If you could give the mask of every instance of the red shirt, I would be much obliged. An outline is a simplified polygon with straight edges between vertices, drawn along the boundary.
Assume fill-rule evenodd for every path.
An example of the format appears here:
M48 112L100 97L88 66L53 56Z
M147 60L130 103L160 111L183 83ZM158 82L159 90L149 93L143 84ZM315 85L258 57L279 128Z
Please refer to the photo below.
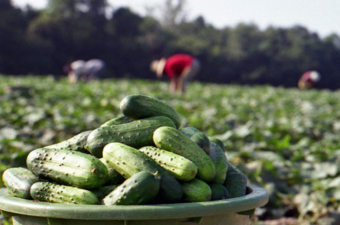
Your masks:
M315 85L315 83L311 78L311 72L313 71L307 71L307 73L306 71L300 79L300 83L301 82L309 83L312 87L313 86Z
M184 54L175 54L167 59L164 67L164 71L168 76L170 78L174 76L175 76L179 77L182 73L184 69L190 67L194 58L192 56Z

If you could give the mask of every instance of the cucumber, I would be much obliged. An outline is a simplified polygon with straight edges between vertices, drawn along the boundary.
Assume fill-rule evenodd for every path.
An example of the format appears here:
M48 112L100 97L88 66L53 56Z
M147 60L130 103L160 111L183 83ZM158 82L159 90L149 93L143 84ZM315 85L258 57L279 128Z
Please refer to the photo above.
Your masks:
M101 127L110 126L119 125L131 122L133 121L133 119L128 117L124 115L122 115L116 118L114 118L108 121L101 125Z
M158 175L161 177L160 183L160 187L159 194L161 198L168 202L174 203L175 202L179 202L183 194L183 192L180 183L172 176L153 160L147 156L143 153L134 148L121 143L110 143L104 147L103 153L103 157L108 161L110 165L126 179L130 178L130 177L139 172L144 171L155 173L158 171Z
M54 203L58 203L89 204L98 204L99 201L95 194L88 190L83 189L64 185L57 184L49 182L37 182L32 185L30 192L33 199L35 200Z
M27 199L31 199L30 190L32 184L39 181L39 178L30 171L28 169L20 167L16 167L14 168L10 168L5 170L2 176L2 180L4 183L5 187L7 187L9 194L16 197Z
M187 181L191 180L196 177L197 172L197 168L195 164L191 161L177 154L168 151L162 150L156 147L150 146L146 146L139 149L139 151L140 151L146 155L151 158L174 177L178 180L183 181Z
M211 198L212 202L213 200L217 200L228 199L229 197L229 193L226 187L221 184L212 184L208 185L210 186L212 193Z
M220 147L220 146L214 143L210 143L211 146L210 151L209 157L211 158L214 163L216 171L216 175L214 179L213 178L212 183L223 184L225 181L227 173L228 167L228 162L226 156L224 152Z
M99 159L91 155L75 151L62 150L58 150L46 148L42 148L31 151L29 154L26 161L28 169L38 176L46 179L71 186L75 186L81 188L89 189L98 187L104 184L108 175L107 169Z
M213 180L216 174L215 166L211 158L193 141L178 130L174 128L170 127L164 127L159 128L155 130L153 137L154 142L157 147L161 149L173 152L186 158L193 162L198 168L197 177L198 178L204 181L209 182Z
M218 145L219 145L224 152L226 151L226 148L223 142L221 142L223 141L219 139L214 137L208 137L211 143L212 142Z
M77 151L85 153L89 153L84 147L86 144L88 135L91 133L91 130L87 131L85 131L78 134L67 140L51 145L44 147L45 148L60 149L64 150Z
M113 185L122 183L125 179L125 178L118 173L109 163L106 159L102 158L98 159L105 165L108 171L108 175L107 179L105 183L105 185Z
M84 147L96 157L101 158L103 149L106 144L113 142L119 142L137 148L150 145L154 145L152 136L154 131L158 128L162 126L166 126L175 127L174 123L168 117L160 116L153 117L137 120L129 123L113 126L104 127L100 127L91 132L87 140L87 145Z
M160 187L160 178L155 174L149 173L151 172L142 171L135 174L125 181L104 198L101 202L105 205L140 205L148 203L152 201L157 195L159 191Z
M107 185L103 186L93 189L91 189L91 192L95 194L99 201L102 201L103 197L104 198L119 186L121 184L117 184L115 185Z
M185 128L180 128L179 131L180 131L193 141L199 146L209 155L210 149L210 142L208 136L207 136L202 132L196 128L194 127L183 127Z
M156 116L165 116L169 118L173 121L177 128L179 128L181 124L181 119L179 113L171 106L165 102L152 97L147 96L143 95L129 95L122 100L120 104L120 109L124 115L133 119L139 119Z
M211 199L211 195L212 193L209 185L205 182L199 179L196 178L190 181L186 182L185 182L181 184L182 186L183 191L184 201L189 202L201 202L208 201Z
M234 165L228 162L228 169L226 179L224 185L227 189L229 193L229 197L231 198L240 197L246 195L247 179L247 178L243 172L242 174L242 171Z

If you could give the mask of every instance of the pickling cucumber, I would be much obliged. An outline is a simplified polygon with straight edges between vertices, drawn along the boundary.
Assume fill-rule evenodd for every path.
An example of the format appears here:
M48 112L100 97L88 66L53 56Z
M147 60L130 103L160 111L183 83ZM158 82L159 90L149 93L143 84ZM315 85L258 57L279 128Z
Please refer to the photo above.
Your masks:
M191 161L182 156L179 155L172 152L166 151L153 146L146 146L139 149L137 149L146 155L151 158L163 168L167 171L178 180L183 181L187 181L191 180L196 177L197 172L197 168L195 164Z
M57 184L49 182L37 182L32 185L30 192L33 199L35 200L54 203L59 203L82 204L98 204L99 201L95 194L88 190L83 189L64 185Z
M209 182L213 180L216 174L215 166L211 158L206 154L202 148L201 148L193 141L178 130L172 127L168 127L164 126L159 128L155 130L153 137L154 142L157 147L161 149L173 152L186 158L193 162L198 168L197 177L198 178L204 181Z
M125 181L104 198L101 202L105 205L139 205L148 203L155 199L159 191L160 185L160 177L157 176L158 173L154 174L145 171L141 171L133 175Z
M60 183L81 188L89 189L98 187L104 184L107 178L108 174L107 168L105 166L99 159L91 155L75 151L60 150L45 148L41 148L32 151L28 156L26 162L29 170L39 177Z
M103 149L106 144L113 142L119 142L133 147L138 148L149 145L153 145L153 132L158 128L162 126L166 126L175 127L174 123L168 117L162 116L156 116L143 119L137 120L124 124L112 126L100 127L94 130L89 134L87 141L87 145L84 147L95 156L101 159Z
M15 167L17 168L10 168L5 170L2 176L2 180L4 183L5 187L7 187L9 194L13 195L14 196L27 199L31 199L30 190L30 189L33 184L34 183L39 181L39 178L29 170L25 168L19 167Z
M143 153L134 148L121 143L111 143L105 146L103 152L103 156L109 163L114 169L127 179L139 172L144 171L150 172L154 174L157 172L161 179L160 182L160 188L159 193L160 197L168 202L179 202L183 194L181 186L179 182L165 170L152 159L147 156Z
M149 96L141 95L135 94L137 95L131 95L127 96L122 100L120 104L120 108L123 114L128 117L135 119L139 119L156 116L165 116L169 118L173 121L178 129L181 125L181 119L179 113L171 106L165 102Z

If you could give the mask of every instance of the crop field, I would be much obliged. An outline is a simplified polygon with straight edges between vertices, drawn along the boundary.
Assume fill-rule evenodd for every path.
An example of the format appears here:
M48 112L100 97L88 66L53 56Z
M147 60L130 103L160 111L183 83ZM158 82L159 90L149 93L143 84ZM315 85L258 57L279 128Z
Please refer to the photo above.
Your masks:
M252 218L253 224L259 224L264 220L285 218L289 217L300 220L300 224L331 224L331 220L337 216L340 209L340 129L340 92L321 90L306 90L276 88L268 86L244 86L191 83L185 95L169 95L168 83L164 81L113 79L94 81L90 83L69 84L65 78L55 81L51 78L31 76L23 77L0 76L0 168L1 174L6 168L25 165L26 155L32 150L65 140L83 131L94 129L107 121L120 115L119 103L126 96L132 94L142 94L158 98L173 106L182 116L182 127L193 126L210 136L215 136L222 140L226 147L228 160L238 166L248 176L248 183L264 187L270 194L269 203L264 207L258 209ZM0 224L9 222L1 218Z

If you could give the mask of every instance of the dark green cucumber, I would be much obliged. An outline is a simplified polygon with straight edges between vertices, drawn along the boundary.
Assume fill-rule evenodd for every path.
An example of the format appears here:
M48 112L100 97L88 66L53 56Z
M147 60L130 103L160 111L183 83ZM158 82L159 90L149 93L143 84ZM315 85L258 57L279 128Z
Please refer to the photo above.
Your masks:
M125 181L103 199L102 202L105 205L139 205L146 204L154 200L158 193L160 188L160 178L155 174L149 173L151 172L142 171L135 174Z
M127 179L139 172L144 171L155 173L158 171L158 175L161 177L160 184L160 189L159 194L162 198L168 202L179 202L183 194L181 186L179 182L165 170L153 160L138 150L134 148L121 143L111 143L106 145L103 151L103 156L114 168L118 172Z
M216 174L215 167L213 162L211 158L206 154L202 148L201 148L193 141L178 130L174 128L170 127L161 127L154 131L153 137L155 145L159 148L165 150L178 154L188 159L194 163L198 167L197 178L198 178L204 181L209 182L213 180Z
M197 173L197 168L195 164L191 161L182 156L179 155L165 150L162 150L156 147L150 146L146 146L141 148L138 150L142 152L146 155L151 158L174 177L178 180L183 181L188 181L194 179Z
M26 160L28 169L32 171L37 176L60 183L81 188L89 189L98 187L104 184L108 175L107 167L97 158L91 155L75 151L62 150L58 150L46 148L42 148L31 151Z
M165 102L152 97L147 96L143 95L129 95L122 100L120 104L120 108L123 114L128 117L135 119L139 119L156 116L165 116L169 118L173 121L177 128L179 128L181 124L181 119L179 113L171 106Z
M183 127L185 128L180 128L179 131L180 131L193 141L199 146L209 155L210 149L210 142L208 136L207 136L201 131L194 127Z
M208 201L211 199L211 195L212 193L209 185L205 182L199 179L196 178L190 181L186 182L185 182L181 184L182 186L183 191L184 201L189 202L199 202Z
M212 200L217 200L228 199L229 197L229 193L227 189L224 185L220 184L212 184L208 185L210 186L212 192L211 199Z
M224 152L220 147L220 146L214 143L210 143L211 146L210 151L209 157L211 158L214 163L216 171L216 175L214 179L213 178L212 183L222 184L225 182L227 170L228 170L228 162L226 156Z
M128 123L133 121L133 119L126 116L124 115L122 115L116 118L114 118L108 121L101 125L101 127L108 126L120 125L123 124Z
M85 153L89 153L84 147L86 144L88 135L92 132L90 131L85 131L83 132L82 132L77 135L76 135L69 139L55 144L44 147L44 148L48 148L59 149L64 150L77 151Z
M118 142L123 143L132 147L139 148L144 146L153 145L153 132L158 128L162 126L166 126L175 127L174 123L168 117L160 116L153 117L137 120L129 123L113 126L104 127L100 127L91 132L87 140L87 145L84 147L96 157L101 158L103 149L106 144L113 142Z
M234 165L228 162L228 169L226 179L224 185L227 189L229 193L229 197L232 198L244 196L246 193L247 182L247 178L243 172L242 174L242 171Z
M224 152L226 151L226 148L223 142L221 142L223 141L219 139L214 137L208 137L211 143L212 142L218 145L219 145Z
M106 159L102 158L98 159L105 165L108 171L108 175L107 179L105 183L105 185L113 185L122 183L125 179L125 178L116 171L109 163Z
M32 185L30 192L33 199L35 200L54 203L58 203L89 204L98 204L99 201L95 194L88 190L82 189L80 188L63 185L47 182L37 182Z
M117 184L115 185L107 185L103 186L93 189L91 189L91 192L95 194L99 201L102 201L103 197L104 198L119 186L121 184Z
M35 175L29 170L25 168L19 167L15 167L17 168L10 168L5 170L2 176L2 180L4 183L5 187L7 187L9 194L18 197L26 199L31 199L30 190L32 184L39 181L39 178Z

